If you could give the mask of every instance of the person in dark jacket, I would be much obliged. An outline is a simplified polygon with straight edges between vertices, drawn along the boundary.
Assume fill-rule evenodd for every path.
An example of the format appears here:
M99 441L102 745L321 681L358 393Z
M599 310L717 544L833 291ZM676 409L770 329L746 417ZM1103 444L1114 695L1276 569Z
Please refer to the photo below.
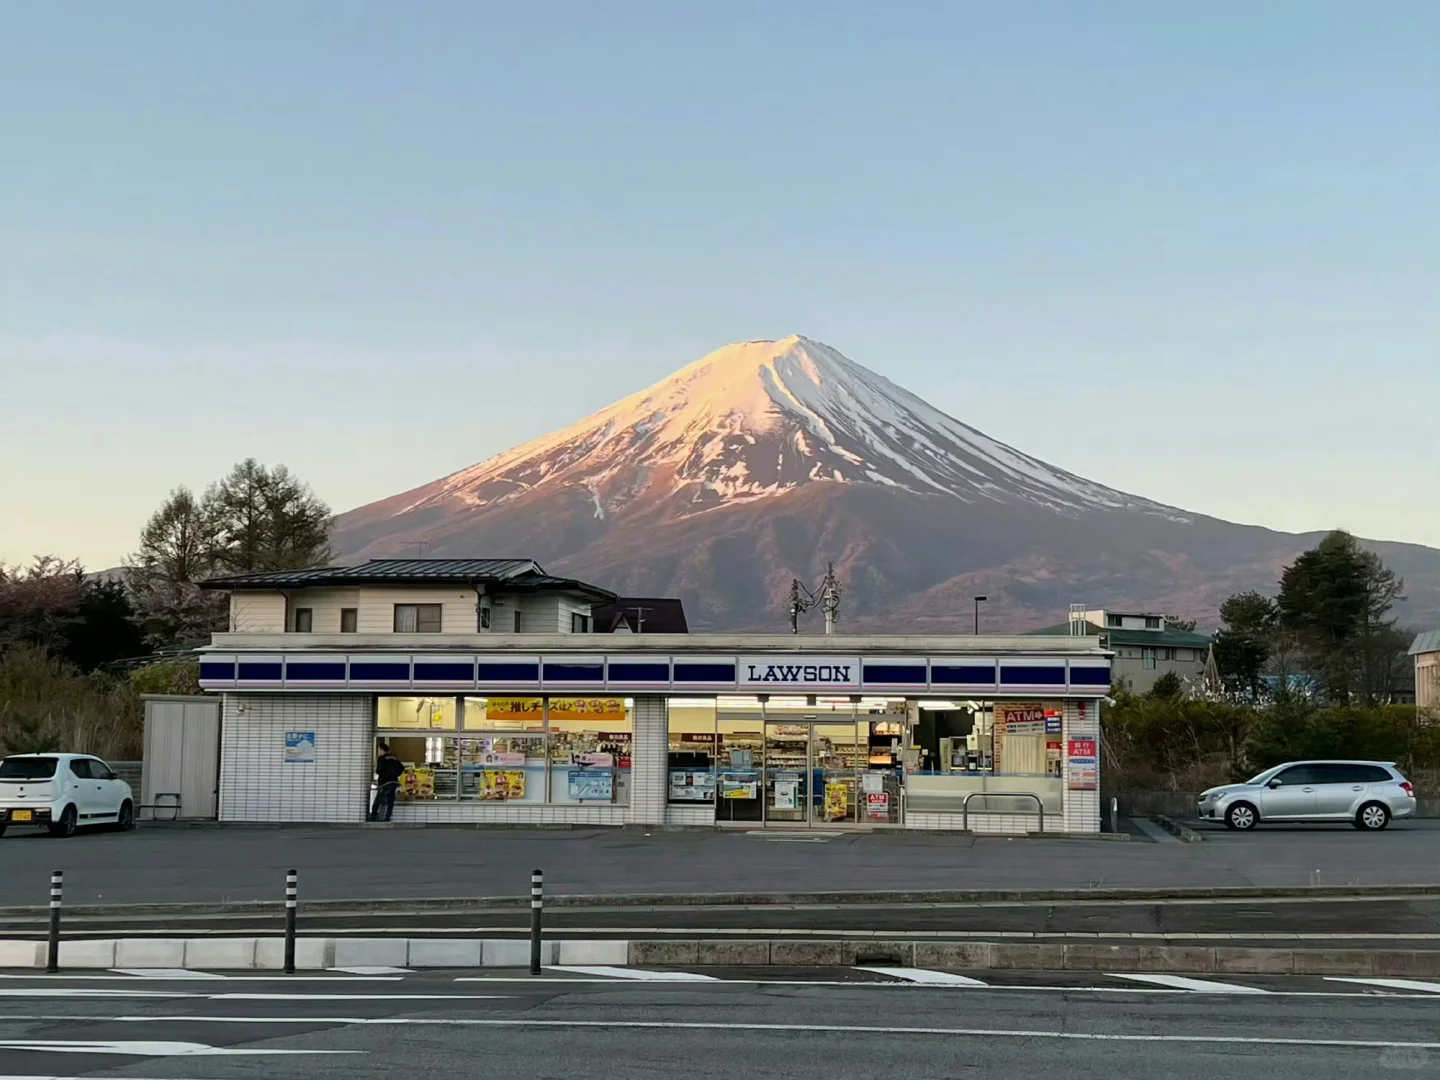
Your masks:
M370 816L371 821L391 821L394 805L405 766L392 752L388 744L380 743L380 754L376 764L377 787L375 800Z

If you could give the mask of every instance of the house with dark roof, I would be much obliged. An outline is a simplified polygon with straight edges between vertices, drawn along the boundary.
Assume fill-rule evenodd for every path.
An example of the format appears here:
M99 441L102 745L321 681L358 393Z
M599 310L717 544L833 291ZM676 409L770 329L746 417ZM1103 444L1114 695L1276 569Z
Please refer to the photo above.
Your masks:
M635 597L622 597L612 603L596 608L594 614L594 630L599 633L668 634L687 634L689 629L682 601L677 598Z
M362 564L234 575L206 580L200 587L230 593L230 633L353 633L366 634L591 633L596 608L615 604L615 593L578 580L550 575L535 560L492 558L406 558L371 560Z
M1212 638L1208 635L1172 628L1164 614L1123 612L1097 609L1076 612L1071 621L1031 631L1037 635L1080 635L1101 637L1101 647L1113 651L1112 676L1117 684L1123 679L1134 692L1143 693L1151 689L1159 678L1172 672L1197 685L1203 676Z

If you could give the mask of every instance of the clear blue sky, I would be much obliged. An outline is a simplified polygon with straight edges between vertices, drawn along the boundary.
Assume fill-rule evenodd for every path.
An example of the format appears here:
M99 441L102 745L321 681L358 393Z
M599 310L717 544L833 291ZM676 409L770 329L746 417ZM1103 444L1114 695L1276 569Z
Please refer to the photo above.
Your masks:
M834 0L418 2L77 3L49 0L0 11L0 560L50 551L107 567L131 549L143 520L174 484L202 487L247 454L290 465L339 511L432 479L583 416L728 341L799 333L825 341L989 433L1091 478L1198 511L1294 530L1344 525L1364 535L1440 544L1440 86L1440 3L1417 2L838 2Z

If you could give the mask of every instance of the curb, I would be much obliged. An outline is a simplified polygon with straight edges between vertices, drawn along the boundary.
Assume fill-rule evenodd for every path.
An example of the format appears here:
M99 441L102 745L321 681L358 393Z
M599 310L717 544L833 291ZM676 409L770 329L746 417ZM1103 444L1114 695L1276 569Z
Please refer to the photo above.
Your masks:
M969 903L1041 903L1071 901L1137 901L1235 899L1357 898L1389 896L1440 897L1440 884L1398 884L1357 886L1234 886L1203 888L1108 888L1053 890L1001 890L848 891L772 893L577 894L545 896L545 907L587 908L943 905ZM341 899L301 900L300 909L310 913L457 911L529 908L529 895L486 897ZM251 915L283 912L283 899L221 903L66 904L66 917L109 917L181 915ZM0 918L33 918L48 915L47 906L0 906Z
M831 967L882 964L946 971L1009 970L1168 973L1288 974L1440 978L1440 950L1304 949L1084 944L751 939L747 940L564 940L542 942L542 964L667 967L726 966ZM61 943L61 969L281 970L283 963L283 937L67 940ZM530 946L528 939L299 938L296 943L297 968L305 970L357 967L434 968L513 968L529 966ZM44 941L0 940L0 968L45 968Z
M1150 820L1182 841L1189 843L1202 842L1206 839L1202 834L1184 825L1177 822L1165 815L1156 813L1151 815Z

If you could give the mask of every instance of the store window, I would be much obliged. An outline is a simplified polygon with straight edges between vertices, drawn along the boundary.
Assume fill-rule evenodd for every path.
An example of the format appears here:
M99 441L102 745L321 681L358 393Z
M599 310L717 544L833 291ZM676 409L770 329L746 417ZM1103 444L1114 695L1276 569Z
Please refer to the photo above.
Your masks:
M906 763L907 806L916 811L962 811L966 795L977 794L970 804L972 812L1035 813L1035 804L1028 794L1039 796L1047 814L1059 814L1062 800L1061 777L1062 702L1054 701L923 701L919 700Z
M555 803L602 803L629 804L633 727L632 702L620 697L567 698L551 697L545 702L550 766L550 802Z
M718 744L716 699L671 698L668 704L668 802L685 805L714 802L715 795L715 781Z
M381 742L388 743L406 767L400 790L401 801L453 801L628 804L634 703L624 698L467 697L381 697L377 701L376 754Z

